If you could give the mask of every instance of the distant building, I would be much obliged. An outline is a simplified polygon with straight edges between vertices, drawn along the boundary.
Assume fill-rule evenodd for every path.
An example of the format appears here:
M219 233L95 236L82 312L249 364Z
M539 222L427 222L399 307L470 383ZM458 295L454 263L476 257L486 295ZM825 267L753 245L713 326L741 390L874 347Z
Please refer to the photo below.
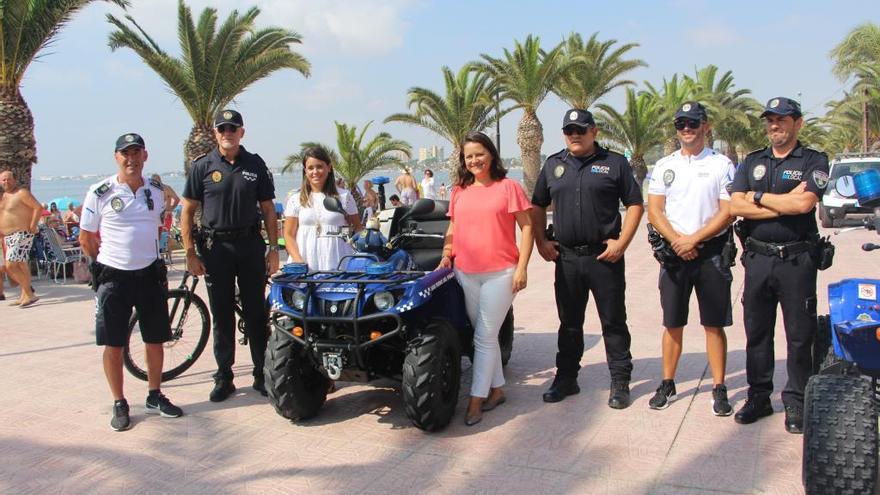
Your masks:
M426 148L425 147L419 148L418 159L420 163L430 160L436 161L440 161L444 160L445 156L445 152L444 148L440 146L433 145Z
M419 162L423 162L428 159L429 155L428 154L429 150L427 148L421 147L420 147L418 151L418 158Z

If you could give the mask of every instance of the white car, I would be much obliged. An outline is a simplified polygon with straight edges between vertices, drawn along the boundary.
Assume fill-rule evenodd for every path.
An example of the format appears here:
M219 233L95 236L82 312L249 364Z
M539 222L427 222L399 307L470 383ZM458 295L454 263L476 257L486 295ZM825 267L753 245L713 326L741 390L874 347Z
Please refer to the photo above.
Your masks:
M864 207L860 206L855 196L853 177L857 173L867 169L876 169L880 172L880 153L849 153L839 155L830 163L829 184L818 208L818 215L822 227L834 227L835 221L842 221L849 215L861 215L873 213L873 208Z

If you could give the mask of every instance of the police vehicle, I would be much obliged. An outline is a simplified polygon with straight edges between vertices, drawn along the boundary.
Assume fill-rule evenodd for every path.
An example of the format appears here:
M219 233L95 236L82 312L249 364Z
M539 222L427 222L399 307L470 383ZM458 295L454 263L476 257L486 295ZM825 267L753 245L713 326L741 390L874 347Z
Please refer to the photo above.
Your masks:
M855 174L867 169L880 170L880 153L875 152L871 153L846 153L838 155L830 164L829 183L818 207L819 220L822 226L828 228L834 227L836 223L840 223L850 215L863 215L872 213L873 209L859 204L855 194L855 190L853 182Z

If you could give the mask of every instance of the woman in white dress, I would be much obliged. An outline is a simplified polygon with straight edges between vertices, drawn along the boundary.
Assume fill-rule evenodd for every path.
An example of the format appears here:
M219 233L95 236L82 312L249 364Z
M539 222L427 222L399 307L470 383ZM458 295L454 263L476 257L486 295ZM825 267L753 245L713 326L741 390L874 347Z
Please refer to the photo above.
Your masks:
M428 199L437 199L437 196L434 183L434 175L432 170L426 169L424 172L424 176L421 185L422 197Z
M355 252L342 238L331 234L339 233L346 226L350 227L352 232L360 231L360 220L356 204L349 191L336 187L336 179L330 159L326 152L319 148L308 148L303 154L303 174L301 190L291 193L285 208L284 237L289 257L289 262L303 262L308 264L310 270L336 270L341 257ZM326 210L323 205L324 196L336 196L340 201L347 215Z

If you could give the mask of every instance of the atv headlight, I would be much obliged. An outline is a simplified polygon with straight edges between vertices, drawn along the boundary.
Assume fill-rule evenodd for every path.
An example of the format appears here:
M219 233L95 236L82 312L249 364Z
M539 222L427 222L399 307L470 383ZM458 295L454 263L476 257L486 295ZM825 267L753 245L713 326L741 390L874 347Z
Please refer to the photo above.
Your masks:
M373 300L375 305L378 310L382 311L386 311L392 308L396 302L394 296L391 292L385 291L380 291L373 296Z
M291 301L293 308L299 311L302 311L304 307L306 297L304 293L300 291L293 291L291 297Z

